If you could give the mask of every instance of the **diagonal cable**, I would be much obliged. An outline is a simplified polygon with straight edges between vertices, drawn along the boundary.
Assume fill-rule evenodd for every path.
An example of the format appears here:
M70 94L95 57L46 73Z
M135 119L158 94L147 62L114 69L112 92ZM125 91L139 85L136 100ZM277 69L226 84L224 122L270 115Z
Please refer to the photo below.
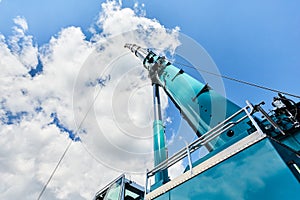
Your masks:
M47 181L44 185L37 199L37 200L41 200L40 199L47 188L49 184L56 172L58 168L68 151L70 147L73 142L71 139L70 141L66 147L66 148L60 158L54 169L49 177ZM95 97L84 116L75 132L74 136L75 138L78 134L78 132L81 128L91 109L94 105L95 102L99 95L101 90L99 89L96 96Z
M275 89L274 89L260 85L253 83L241 80L227 76L218 74L198 68L195 67L190 65L178 62L172 62L183 66L197 70L205 73L209 74L226 79L237 82L247 85L255 87L266 90L274 92L283 94L297 98L300 98L300 96L298 95L286 92Z

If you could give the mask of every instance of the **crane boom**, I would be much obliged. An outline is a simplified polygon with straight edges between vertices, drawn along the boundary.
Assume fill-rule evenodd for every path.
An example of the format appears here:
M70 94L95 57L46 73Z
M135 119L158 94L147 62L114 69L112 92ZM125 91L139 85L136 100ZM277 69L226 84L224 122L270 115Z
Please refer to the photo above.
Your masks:
M193 129L199 138L201 136L230 116L237 112L241 108L226 98L219 94L210 87L208 83L204 84L200 82L180 69L173 65L163 57L157 55L152 51L140 47L134 44L126 44L125 47L130 49L143 63L143 65L148 71L153 84L157 84L162 87L168 96L178 109L183 117ZM210 151L236 136L238 131L230 130L230 133L226 135L222 135L214 142L206 148ZM237 128L239 133L247 130L251 127L245 122L240 124Z
M116 200L139 199L155 200L164 199L230 199L238 197L242 199L294 199L299 197L300 165L300 102L297 103L281 94L274 98L273 103L274 109L268 114L261 106L264 102L254 105L247 101L245 107L241 108L211 88L208 83L204 84L173 65L167 60L151 51L133 44L126 44L125 47L130 49L143 63L148 72L153 85L154 114L153 131L154 168L146 173L146 182L143 195L142 190L130 181L126 180L124 174L96 194L95 199L100 200L112 199ZM165 134L160 105L159 87L163 89L171 100L176 106L184 118L194 130L198 137L184 148L175 153L168 158L165 138ZM176 164L182 164L186 158L188 164L182 174L176 177L168 177L168 170ZM197 155L203 145L211 152L204 156ZM262 114L262 119L255 118L254 113ZM147 185L155 175L155 184ZM196 161L190 155L196 155Z
M154 52L141 47L135 44L126 44L125 47L131 50L143 63L143 65L148 71L154 88L156 88L154 94L154 99L157 98L158 86L164 89L164 90L180 112L183 117L188 123L199 137L200 137L230 116L239 111L241 108L226 98L214 91L208 84L209 83L204 84L200 82L180 69L173 65L163 57L156 54ZM153 127L154 165L156 167L167 159L167 149L165 145L165 132L160 117L159 119L155 116ZM212 151L226 145L232 139L245 134L250 128L249 122L245 121L240 123L214 139L204 144L208 151ZM155 175L156 186L162 185L168 181L168 174L167 170L163 170ZM241 118L244 114L240 114L237 118Z

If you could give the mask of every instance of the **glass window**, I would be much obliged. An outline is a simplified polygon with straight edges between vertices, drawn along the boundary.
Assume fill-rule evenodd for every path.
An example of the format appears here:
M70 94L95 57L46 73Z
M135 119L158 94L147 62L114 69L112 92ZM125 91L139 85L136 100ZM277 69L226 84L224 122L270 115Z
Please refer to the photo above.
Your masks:
M141 190L141 187L140 189L134 185L134 182L133 185L130 183L126 183L125 186L125 196L124 200L141 200L145 199L143 197L144 195L144 191Z
M121 197L122 187L123 178L122 178L118 180L109 188L109 189L104 198L104 200L120 200Z

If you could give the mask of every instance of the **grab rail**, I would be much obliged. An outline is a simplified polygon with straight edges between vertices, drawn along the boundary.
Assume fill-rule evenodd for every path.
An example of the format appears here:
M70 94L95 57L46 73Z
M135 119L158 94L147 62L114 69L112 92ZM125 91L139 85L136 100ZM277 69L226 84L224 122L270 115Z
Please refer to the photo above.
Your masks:
M185 158L187 157L188 159L189 169L192 174L192 172L193 168L191 158L191 154L202 146L207 144L214 139L219 136L226 131L239 123L244 120L248 118L249 118L253 125L256 130L257 131L261 134L263 134L263 132L255 120L252 115L256 112L262 112L258 109L254 109L256 108L252 104L247 101L246 100L247 105L223 121L194 141L187 145L172 156L156 166L156 167L149 171L147 169L146 176L146 185L145 189L147 193L147 191L148 179L153 176L158 172L160 171L168 168ZM243 112L247 113L239 119L235 121L231 121Z

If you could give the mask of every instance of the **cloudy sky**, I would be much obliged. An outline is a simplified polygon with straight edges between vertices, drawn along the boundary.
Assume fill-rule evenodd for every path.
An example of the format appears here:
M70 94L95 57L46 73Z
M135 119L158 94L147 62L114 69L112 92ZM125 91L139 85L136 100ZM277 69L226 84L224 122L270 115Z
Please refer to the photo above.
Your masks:
M123 2L91 0L85 1L41 1L1 0L0 5L0 65L1 69L0 82L1 93L0 100L0 199L36 199L65 149L71 141L71 146L41 199L91 199L96 191L124 171L138 182L143 183L145 169L152 167L152 142L151 138L152 106L151 84L140 62L122 46L126 43L136 43L142 46L156 48L175 59L181 57L180 61L194 63L218 73L299 95L300 35L300 14L298 10L300 2L272 1L194 1L127 1ZM186 67L185 70L201 80L208 82L217 90L238 104L242 106L247 98L255 104L263 100L270 102L275 94L224 80L219 80ZM185 140L190 141L194 136L164 95L162 95L165 120L167 127L167 138L171 149L185 144L179 138L185 134ZM187 46L194 48L180 48Z

